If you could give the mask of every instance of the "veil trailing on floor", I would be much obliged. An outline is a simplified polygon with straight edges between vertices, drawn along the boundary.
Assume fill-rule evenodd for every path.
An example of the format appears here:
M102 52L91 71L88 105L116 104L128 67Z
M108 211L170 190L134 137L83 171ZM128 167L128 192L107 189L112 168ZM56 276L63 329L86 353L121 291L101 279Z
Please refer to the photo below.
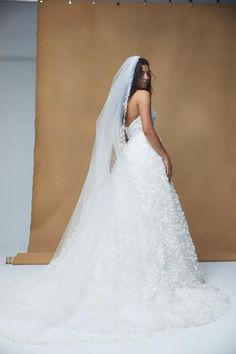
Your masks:
M79 198L69 221L50 263L53 263L58 260L61 253L62 247L72 237L74 229L78 227L81 216L88 206L96 197L96 193L107 180L111 170L111 164L115 154L115 160L118 157L125 143L125 139L124 120L127 108L127 103L133 79L134 71L139 58L139 56L135 55L127 58L123 63L120 68L114 76L108 96L96 123L96 136L92 151L88 173L86 178Z

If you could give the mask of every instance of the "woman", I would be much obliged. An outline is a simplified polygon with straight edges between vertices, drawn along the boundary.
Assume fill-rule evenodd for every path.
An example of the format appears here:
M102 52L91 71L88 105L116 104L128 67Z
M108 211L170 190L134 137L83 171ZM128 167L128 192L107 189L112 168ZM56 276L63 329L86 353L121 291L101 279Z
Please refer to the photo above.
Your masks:
M206 284L198 261L187 223L171 178L172 168L169 156L162 144L154 128L156 113L151 107L151 73L148 61L138 56L131 56L126 59L114 77L107 99L96 123L96 137L93 149L88 173L79 199L64 234L50 263L38 276L18 284L11 282L1 286L0 301L0 331L1 337L28 344L69 343L73 344L86 340L105 340L145 338L160 334L169 334L178 329L206 324L219 318L231 306L228 297L219 288Z
M151 84L151 72L148 61L144 58L140 58L136 66L135 72L128 103L127 110L127 118L125 118L126 124L127 129L136 117L140 117L142 124L142 131L146 136L152 146L163 159L163 162L166 168L167 176L169 180L171 179L172 169L170 158L163 146L153 126L153 123L151 117L151 95L152 91Z

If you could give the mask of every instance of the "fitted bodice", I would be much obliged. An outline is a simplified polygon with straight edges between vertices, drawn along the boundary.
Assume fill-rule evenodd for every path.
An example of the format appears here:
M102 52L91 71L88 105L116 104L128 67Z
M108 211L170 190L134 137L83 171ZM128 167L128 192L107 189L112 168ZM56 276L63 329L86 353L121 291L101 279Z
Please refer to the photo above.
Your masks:
M130 123L128 127L126 125L125 128L126 132L128 137L129 138L135 134L143 131L142 126L141 118L139 114L131 123ZM154 125L157 114L155 110L152 109L151 112L151 117Z

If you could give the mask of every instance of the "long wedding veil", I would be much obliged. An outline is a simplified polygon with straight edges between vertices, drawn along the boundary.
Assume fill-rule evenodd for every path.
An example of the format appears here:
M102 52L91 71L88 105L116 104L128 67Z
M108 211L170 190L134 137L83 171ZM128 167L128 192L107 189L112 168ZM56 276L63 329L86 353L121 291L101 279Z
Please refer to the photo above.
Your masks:
M127 103L130 91L136 65L140 56L135 55L127 58L123 63L115 75L113 79L107 99L96 122L96 134L91 156L88 172L78 200L71 217L50 262L53 263L58 260L65 243L69 241L73 234L74 229L78 228L82 215L85 215L86 209L90 202L96 198L96 194L109 177L111 167L111 163L113 151L115 152L115 158L117 159L125 143L124 132L124 119L127 108Z

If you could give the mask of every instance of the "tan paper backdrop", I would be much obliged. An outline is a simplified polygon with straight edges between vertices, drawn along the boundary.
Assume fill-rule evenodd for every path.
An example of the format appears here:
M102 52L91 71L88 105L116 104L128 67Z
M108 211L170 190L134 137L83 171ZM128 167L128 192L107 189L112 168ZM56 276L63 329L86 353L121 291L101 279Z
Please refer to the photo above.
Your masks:
M236 78L235 64L236 60L236 5L224 5L220 8L215 5L196 5L178 4L170 7L166 4L139 4L121 3L119 7L114 3L96 3L75 1L70 6L63 0L48 0L38 5L36 135L31 233L28 252L46 253L52 255L61 237L79 196L88 167L95 134L95 123L105 101L113 76L127 56L140 55L147 58L156 77L153 83L154 90L152 104L159 114L155 126L173 161L173 179L184 210L197 251L199 260L236 260L235 215L236 168L235 160L236 108L235 104Z

